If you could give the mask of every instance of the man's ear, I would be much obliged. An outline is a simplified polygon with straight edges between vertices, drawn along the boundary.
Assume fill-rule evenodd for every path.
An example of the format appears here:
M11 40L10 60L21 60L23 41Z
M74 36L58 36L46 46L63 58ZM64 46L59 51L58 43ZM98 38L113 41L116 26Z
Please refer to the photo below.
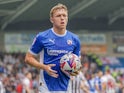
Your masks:
M51 16L50 18L50 22L53 23L53 20Z

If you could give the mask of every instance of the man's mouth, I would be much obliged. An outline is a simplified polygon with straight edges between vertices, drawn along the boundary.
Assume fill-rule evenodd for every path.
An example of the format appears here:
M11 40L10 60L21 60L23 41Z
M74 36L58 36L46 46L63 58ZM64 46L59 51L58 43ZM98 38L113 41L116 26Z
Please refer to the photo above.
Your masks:
M64 22L61 22L61 24L64 24Z

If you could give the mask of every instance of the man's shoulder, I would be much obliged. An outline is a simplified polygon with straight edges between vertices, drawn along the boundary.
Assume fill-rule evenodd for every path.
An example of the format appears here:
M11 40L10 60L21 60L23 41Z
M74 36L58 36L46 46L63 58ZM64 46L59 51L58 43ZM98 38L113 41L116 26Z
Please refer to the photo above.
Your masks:
M67 36L72 38L72 40L76 42L80 42L79 36L76 34L72 32L68 31L68 35Z
M47 30L42 31L37 34L36 37L40 38L47 37L48 36L50 31L51 31L51 29L47 29Z
M77 38L78 36L78 35L68 30L67 30L69 35L70 35Z
M51 30L52 29L49 29L42 31L37 34L39 35L44 35L48 34Z

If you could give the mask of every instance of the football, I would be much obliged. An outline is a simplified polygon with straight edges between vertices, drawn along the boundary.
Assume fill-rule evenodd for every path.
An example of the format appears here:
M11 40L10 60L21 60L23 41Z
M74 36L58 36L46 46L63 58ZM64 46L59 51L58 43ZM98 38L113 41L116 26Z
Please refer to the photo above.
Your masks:
M70 53L63 55L60 60L60 67L61 69L64 73L69 75L74 73L80 70L81 66L81 62L79 57L75 54L71 53Z

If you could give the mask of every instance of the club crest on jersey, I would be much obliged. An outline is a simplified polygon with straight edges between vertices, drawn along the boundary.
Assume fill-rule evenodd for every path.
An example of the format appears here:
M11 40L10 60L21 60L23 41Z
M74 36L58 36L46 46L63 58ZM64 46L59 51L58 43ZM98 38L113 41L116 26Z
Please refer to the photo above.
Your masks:
M67 44L70 45L72 45L72 40L67 40Z

